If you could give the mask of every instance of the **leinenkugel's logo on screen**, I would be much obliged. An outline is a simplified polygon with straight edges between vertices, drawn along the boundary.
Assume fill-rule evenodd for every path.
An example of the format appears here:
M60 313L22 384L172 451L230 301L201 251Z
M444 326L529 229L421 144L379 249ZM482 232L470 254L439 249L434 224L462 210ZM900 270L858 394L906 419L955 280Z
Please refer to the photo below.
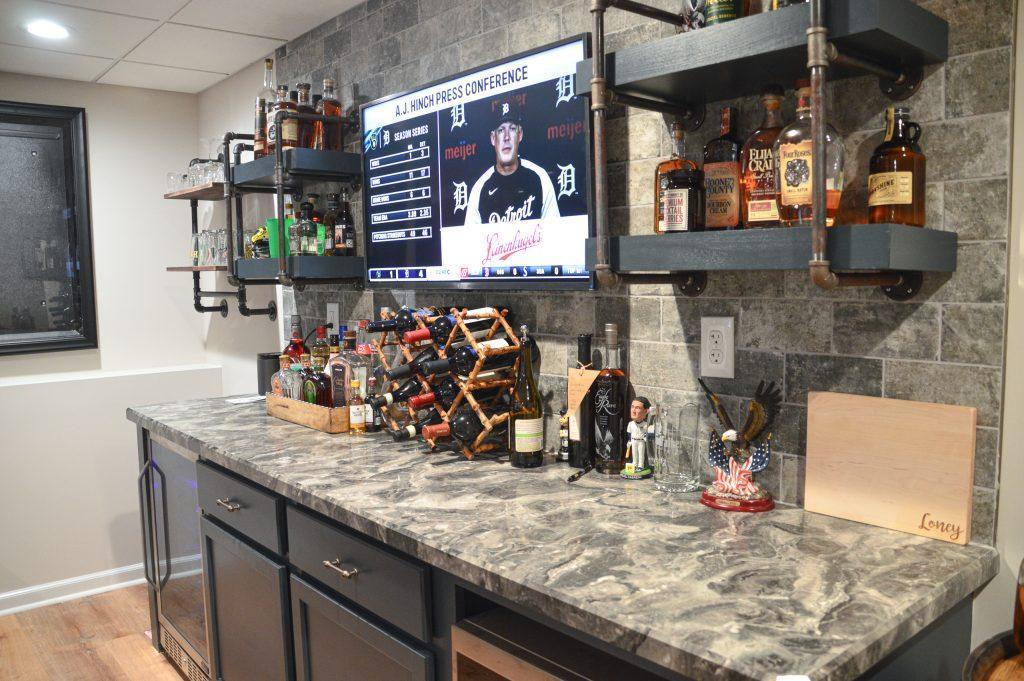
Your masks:
M512 278L545 281L586 282L585 241L589 233L588 197L588 116L585 100L576 94L575 65L586 56L583 39L557 45L366 106L363 110L364 197L370 282L384 285L403 280L400 273L412 270L424 273L417 281L498 281Z

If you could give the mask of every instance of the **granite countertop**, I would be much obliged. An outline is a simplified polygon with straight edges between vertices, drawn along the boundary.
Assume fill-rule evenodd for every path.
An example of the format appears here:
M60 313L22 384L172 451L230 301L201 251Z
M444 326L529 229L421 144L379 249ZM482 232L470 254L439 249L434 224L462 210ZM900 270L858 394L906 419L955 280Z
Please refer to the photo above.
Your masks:
M387 435L327 435L266 416L263 402L240 405L218 398L128 409L128 418L155 434L319 512L439 568L667 668L698 679L774 679L777 674L806 674L816 681L855 678L995 576L998 553L990 547L956 545L783 507L765 514L726 513L705 508L692 496L657 492L649 481L632 482L590 474L571 486L564 483L570 469L557 464L523 472L489 460L430 465L444 455L429 455L420 443L395 444Z

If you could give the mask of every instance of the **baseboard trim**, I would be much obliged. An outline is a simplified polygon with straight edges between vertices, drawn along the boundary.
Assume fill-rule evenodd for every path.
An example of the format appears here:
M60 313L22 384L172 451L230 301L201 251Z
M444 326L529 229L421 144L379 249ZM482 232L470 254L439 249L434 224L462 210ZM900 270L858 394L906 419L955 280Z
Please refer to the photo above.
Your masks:
M145 581L142 563L126 566L29 587L0 594L0 616L8 615L27 610L58 603L142 583Z

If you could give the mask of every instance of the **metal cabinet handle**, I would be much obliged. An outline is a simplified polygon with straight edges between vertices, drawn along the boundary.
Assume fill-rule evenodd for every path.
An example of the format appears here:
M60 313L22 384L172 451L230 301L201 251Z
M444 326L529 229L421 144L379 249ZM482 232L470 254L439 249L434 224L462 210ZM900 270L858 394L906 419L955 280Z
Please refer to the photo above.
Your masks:
M148 474L149 470L149 461L147 460L143 465L140 473L138 477L138 488L140 508L141 524L143 547L143 559L144 575L145 579L149 585L155 588L157 584L155 576L151 576L151 567L150 560L152 552L151 543L149 540L151 537L147 527L147 519L149 516L148 496L146 494L146 489L149 478Z
M227 510L229 512L234 512L242 508L241 504L236 503L231 501L230 497L225 499L216 498L216 504Z
M156 472L160 479L160 487L162 510L164 542L164 548L165 576L159 577L159 564L155 566L158 579L158 588L161 590L169 581L171 577L171 563L170 548L169 525L169 510L167 498L167 489L166 476L152 458L150 462L151 469Z
M330 561L326 560L322 562L324 566L338 573L343 579L351 579L356 576L359 572L358 568L354 567L347 569L341 567L341 558Z

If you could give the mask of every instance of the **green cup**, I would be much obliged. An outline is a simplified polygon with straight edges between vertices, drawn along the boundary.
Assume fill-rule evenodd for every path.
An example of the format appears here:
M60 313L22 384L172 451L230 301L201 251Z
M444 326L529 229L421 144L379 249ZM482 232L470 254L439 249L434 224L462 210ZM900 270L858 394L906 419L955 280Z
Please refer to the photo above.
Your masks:
M268 218L266 224L271 258L279 258L278 218ZM284 241L285 253L286 257L291 255L288 235L287 230L295 221L291 218L285 219L285 226L286 232Z

